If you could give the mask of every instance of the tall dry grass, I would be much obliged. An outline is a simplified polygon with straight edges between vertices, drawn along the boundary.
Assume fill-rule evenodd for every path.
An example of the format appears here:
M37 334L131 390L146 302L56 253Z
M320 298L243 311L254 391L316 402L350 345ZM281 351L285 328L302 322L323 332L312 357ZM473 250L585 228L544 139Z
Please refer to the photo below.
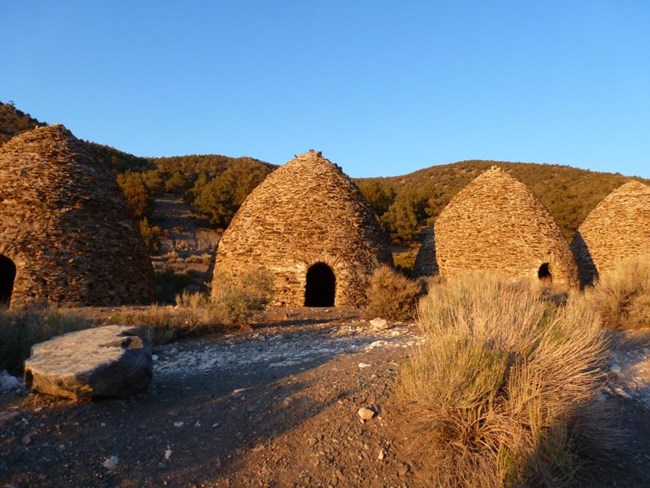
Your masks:
M16 371L21 368L24 360L29 356L31 348L34 344L48 340L53 337L72 331L88 328L92 326L92 322L72 312L58 310L53 308L32 306L14 310L0 309L0 371L5 369Z
M603 324L607 327L616 328L636 329L650 326L650 254L624 260L611 270L603 272L593 288L585 290L587 298L602 317Z
M230 276L218 276L219 287L212 300L204 293L186 291L177 296L175 306L167 306L153 305L145 309L117 311L111 318L112 322L140 326L144 336L156 344L166 343L176 339L203 335L228 329L246 327L256 314L264 310L272 295L273 289L273 278L267 271L260 269L252 269L235 278Z
M561 305L547 299L528 285L508 282L483 274L471 274L447 284L433 285L419 306L418 323L427 341L410 358L401 378L401 389L417 448L431 486L494 487L529 485L562 486L571 480L577 469L576 434L597 443L604 440L594 398L604 361L605 342L597 314L580 295L569 296ZM592 408L590 423L577 423L581 408Z

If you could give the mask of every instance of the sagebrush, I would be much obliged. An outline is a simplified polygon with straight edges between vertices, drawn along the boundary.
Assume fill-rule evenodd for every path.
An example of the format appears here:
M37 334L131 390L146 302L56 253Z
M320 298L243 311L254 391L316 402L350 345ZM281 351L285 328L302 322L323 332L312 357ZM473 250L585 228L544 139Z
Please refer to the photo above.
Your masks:
M597 315L580 294L571 295L561 304L544 298L529 285L504 281L484 274L470 274L447 284L432 285L427 296L419 304L418 323L426 341L412 355L401 377L401 391L420 458L431 486L495 487L528 485L561 486L571 481L577 467L576 436L602 444L608 433L601 435L606 426L597 413L600 404L594 401L604 362L605 341ZM590 423L579 423L580 416L588 408L590 412Z
M601 316L604 325L611 328L619 328L636 329L644 327L650 327L650 254L624 260L611 270L602 272L593 289L586 289L586 295Z
M175 339L202 335L223 330L229 327L246 327L249 321L259 312L263 311L271 298L273 290L273 279L266 270L254 269L243 273L240 277L219 276L218 281L219 287L211 300L206 294L198 292L184 292L176 296L176 306L165 306L155 305L142 309L121 310L115 313L111 320L116 322L140 326L145 336L155 343L165 343Z
M417 304L423 292L423 284L409 279L385 264L376 269L370 279L367 294L367 305L364 313L368 318L379 317L390 320L401 321L414 319Z

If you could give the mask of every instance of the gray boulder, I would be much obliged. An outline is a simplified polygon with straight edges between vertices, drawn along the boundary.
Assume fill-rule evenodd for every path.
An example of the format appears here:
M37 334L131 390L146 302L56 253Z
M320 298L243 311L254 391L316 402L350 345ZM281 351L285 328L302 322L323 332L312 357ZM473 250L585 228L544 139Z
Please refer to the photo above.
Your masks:
M42 393L74 399L110 397L125 398L147 387L152 378L153 366L150 344L137 336L133 327L115 326L106 326L69 333L33 346L31 352L31 357L25 361L25 385Z

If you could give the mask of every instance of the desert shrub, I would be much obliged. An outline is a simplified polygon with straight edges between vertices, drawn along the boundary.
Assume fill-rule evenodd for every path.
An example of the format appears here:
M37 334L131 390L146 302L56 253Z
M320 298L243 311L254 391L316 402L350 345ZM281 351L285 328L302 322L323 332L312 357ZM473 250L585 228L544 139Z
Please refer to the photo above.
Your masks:
M51 308L27 307L22 309L12 310L0 309L0 369L17 370L21 368L24 360L29 357L31 347L35 344L65 333L90 327L92 322L73 313L56 310Z
M404 274L408 276L412 275L416 257L417 255L417 249L410 247L406 251L400 252L393 252L393 258L395 269Z
M572 295L560 307L526 285L508 282L482 274L465 276L447 284L432 285L427 296L419 303L418 324L426 340L411 356L401 378L401 392L421 461L432 486L493 487L531 485L560 486L571 479L577 467L577 438L599 441L600 417L595 413L601 404L593 400L603 365L605 345L597 314L580 294ZM590 423L577 422L583 408L591 411Z
M156 344L160 344L183 338L199 336L223 331L233 327L240 328L244 326L266 307L272 292L272 279L268 273L260 270L254 270L242 274L239 278L225 276L219 278L219 292L210 300L205 293L185 291L176 296L176 306L155 305L141 309L126 309L116 311L111 318L112 322L139 326L144 336Z
M602 273L592 290L587 289L585 293L601 316L604 325L608 327L638 328L650 326L650 254L625 260L613 269Z
M212 297L212 303L222 316L223 323L243 325L253 314L263 311L271 299L274 284L272 275L263 269L259 268L246 271L237 277L222 274L216 276L214 280L215 286Z
M189 274L176 272L171 266L166 266L160 271L155 271L156 296L156 300L161 303L173 303L174 297L180 293L193 282L193 278Z
M373 274L370 279L367 295L367 304L364 315L370 318L379 317L390 320L409 320L414 319L417 303L423 291L422 285L409 279L386 265L381 265Z

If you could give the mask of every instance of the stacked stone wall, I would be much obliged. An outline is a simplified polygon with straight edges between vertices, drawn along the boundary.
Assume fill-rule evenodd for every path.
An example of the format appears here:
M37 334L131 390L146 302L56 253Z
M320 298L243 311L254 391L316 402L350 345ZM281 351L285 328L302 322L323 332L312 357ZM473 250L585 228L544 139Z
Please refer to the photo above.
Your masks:
M419 249L414 263L413 272L413 277L431 276L439 274L439 271L436 252L435 228L431 227L424 230L422 235Z
M624 259L650 253L650 187L637 181L630 181L612 192L593 209L580 227L572 243L571 248L579 267L581 282L586 285L592 284L598 275L611 269Z
M146 303L153 301L154 285L153 271L148 253L141 238L137 221L110 171L97 163L81 142L61 125L38 128L15 137L0 148L0 254L12 260L16 267L16 274L10 305L14 307L34 303L46 303L54 305L112 305Z
M441 277L450 278L467 271L480 270L493 271L512 278L537 280L541 265L548 263L554 283L573 287L577 285L577 269L568 245L556 223L544 206L527 187L504 171L495 167L479 176L458 193L441 213L435 223L435 240L436 254Z
M356 186L337 166L315 152L311 151L297 157L271 174L249 195L219 242L212 286L214 294L218 288L220 274L238 275L251 268L260 267L270 271L275 279L274 305L302 306L304 302L307 270L313 265L320 262L327 264L334 272L336 279L335 306L359 306L365 302L369 277L380 263L393 263L385 238L374 214Z

